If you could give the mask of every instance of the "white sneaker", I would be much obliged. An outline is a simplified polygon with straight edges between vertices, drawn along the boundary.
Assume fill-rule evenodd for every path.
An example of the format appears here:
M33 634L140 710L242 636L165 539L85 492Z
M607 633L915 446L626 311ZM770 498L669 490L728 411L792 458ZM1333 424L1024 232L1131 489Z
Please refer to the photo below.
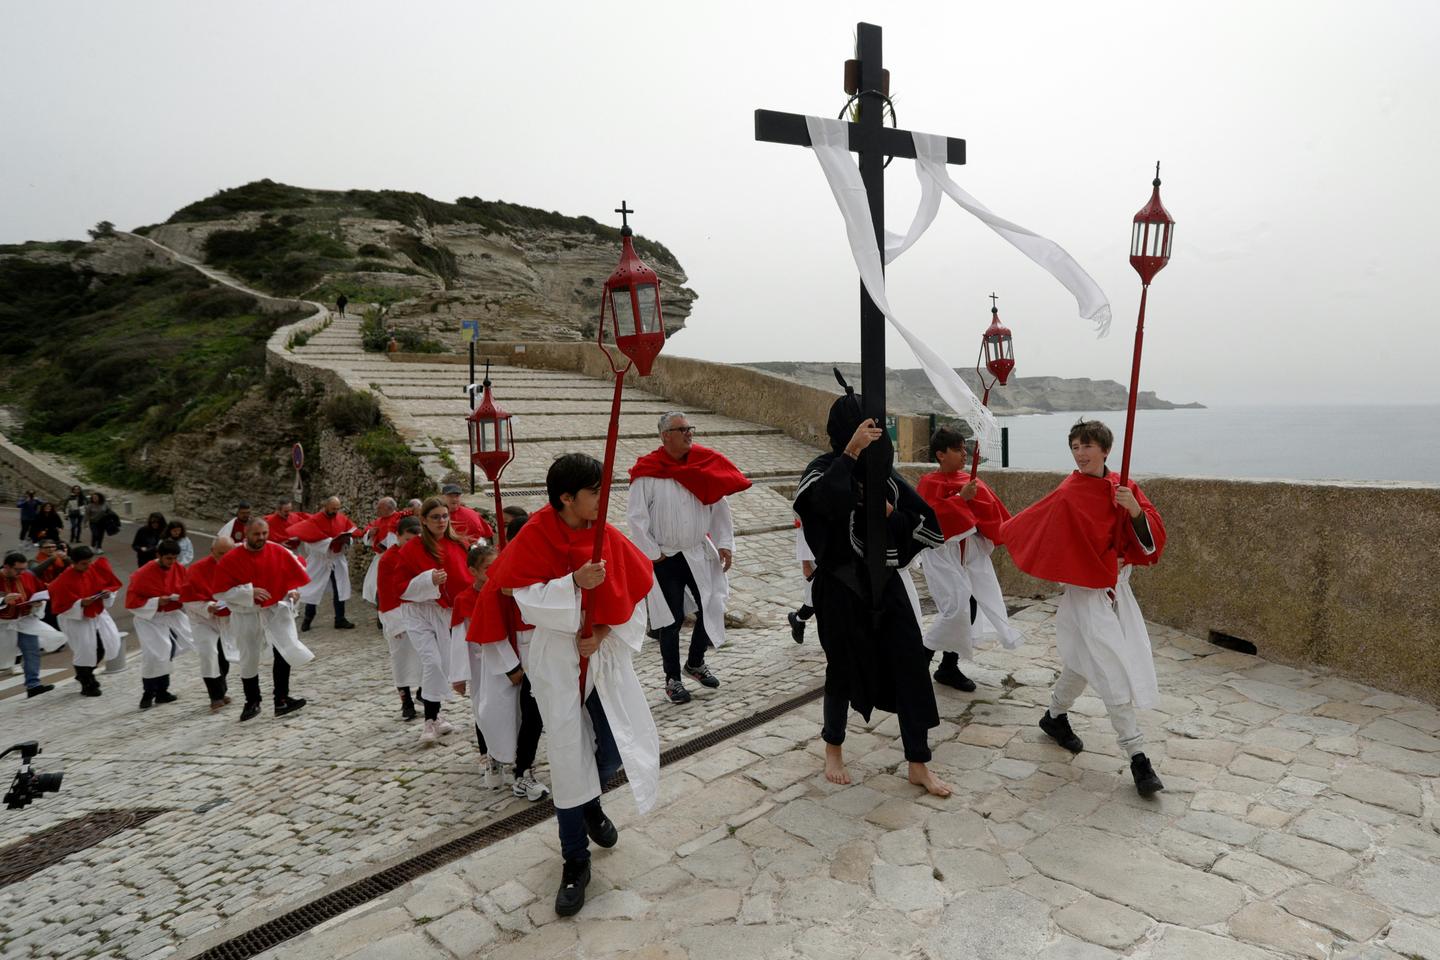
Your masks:
M503 778L499 762L491 758L482 758L483 780L483 788L493 790L503 785Z
M513 796L535 802L540 800L550 793L548 787L530 775L525 775L515 779L512 789Z
M436 728L439 734L444 735L454 732L455 727L442 717L435 721Z
M426 720L421 734L419 740L422 745L430 745L436 742L438 738L438 733L436 727L436 722L432 720Z

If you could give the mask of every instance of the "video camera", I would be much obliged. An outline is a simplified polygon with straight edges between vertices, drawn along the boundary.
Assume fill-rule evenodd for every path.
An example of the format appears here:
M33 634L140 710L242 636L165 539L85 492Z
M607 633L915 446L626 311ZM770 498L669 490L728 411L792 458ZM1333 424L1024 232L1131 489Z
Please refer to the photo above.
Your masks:
M14 745L0 753L0 758L18 750L21 755L21 766L15 777L10 789L3 797L7 809L20 809L47 793L58 792L64 773L35 773L32 763L33 758L42 752L37 741L28 741Z

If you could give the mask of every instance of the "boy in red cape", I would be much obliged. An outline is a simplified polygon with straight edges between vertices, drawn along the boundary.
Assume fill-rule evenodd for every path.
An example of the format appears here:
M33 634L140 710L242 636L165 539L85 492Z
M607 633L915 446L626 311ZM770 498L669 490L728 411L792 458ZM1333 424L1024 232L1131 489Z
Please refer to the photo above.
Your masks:
M966 439L953 428L941 427L931 436L930 453L940 469L919 478L915 491L935 510L945 542L941 547L922 553L920 562L939 613L922 639L927 650L942 652L941 663L933 676L936 681L966 692L975 691L975 683L963 674L958 665L959 658L973 659L977 631L983 637L998 637L1005 649L1016 649L1024 637L1010 625L1004 599L990 556L999 540L1001 523L1010 518L1008 510L988 485L967 473Z
M472 643L499 643L511 630L532 631L526 669L548 736L548 754L564 866L554 909L561 916L571 916L582 908L591 869L587 837L606 849L615 845L619 833L600 805L601 787L623 764L640 814L653 807L658 793L659 737L631 660L643 642L647 624L646 597L654 581L650 561L613 526L606 524L601 562L591 562L603 467L592 457L572 452L557 459L549 469L546 482L550 505L535 512L489 568L468 635ZM582 637L582 609L590 614L593 636ZM514 604L514 620L507 620L505 607Z
M694 429L683 412L663 413L658 423L661 446L638 459L631 469L627 516L628 532L635 546L652 561L656 588L650 599L650 615L655 622L670 621L670 625L657 630L669 701L685 704L692 699L682 680L679 646L687 590L693 595L697 614L683 673L708 688L717 688L720 682L704 663L707 647L721 647L725 639L724 613L729 591L727 573L731 565L734 546L733 518L727 496L748 489L752 483L722 453L692 443Z
M335 629L354 629L355 625L345 618L345 603L352 593L347 551L352 538L360 531L342 510L340 498L333 496L324 501L321 511L289 526L287 532L290 539L298 539L309 577L308 583L300 589L299 599L304 605L304 616L300 628L302 632L309 631L316 613L316 606L328 589L332 589Z
M300 590L309 580L304 563L288 550L268 538L268 523L259 518L249 521L243 546L228 551L217 564L212 582L215 600L222 602L231 612L231 626L240 658L240 675L246 700L238 721L245 722L258 715L262 700L258 673L261 653L267 642L273 649L272 675L275 717L282 716L305 707L306 700L290 696L289 683L291 668L303 666L315 656L298 638L295 622L295 608Z
M82 545L70 550L72 564L50 584L50 602L72 653L74 667L82 696L97 697L103 693L94 673L103 654L108 673L123 669L125 662L123 636L108 612L122 586L106 558L95 556L93 550Z
M1146 797L1164 788L1145 752L1135 710L1153 706L1158 688L1148 634L1129 583L1132 566L1157 563L1166 542L1160 515L1133 480L1123 488L1104 462L1113 443L1113 432L1100 421L1079 421L1069 431L1069 444L1077 469L1049 494L1002 525L1001 536L1018 568L1032 576L1065 584L1055 618L1056 646L1063 668L1053 690L1050 707L1038 723L1044 732L1073 753L1081 752L1083 744L1068 723L1067 710L1090 684L1104 703L1122 749L1131 757L1131 772L1139 793Z
M186 570L178 559L180 549L177 541L165 540L158 545L156 558L143 565L130 576L124 607L131 612L141 647L141 672L143 692L139 708L144 711L156 703L165 704L179 699L169 691L172 655L193 649L191 626L181 603L186 580Z
M202 676L210 699L211 713L215 712L232 703L227 694L229 665L239 660L239 654L233 640L230 612L226 605L214 600L216 572L219 560L237 546L229 537L220 537L213 542L210 553L187 568L185 584L181 592L181 600L189 620Z

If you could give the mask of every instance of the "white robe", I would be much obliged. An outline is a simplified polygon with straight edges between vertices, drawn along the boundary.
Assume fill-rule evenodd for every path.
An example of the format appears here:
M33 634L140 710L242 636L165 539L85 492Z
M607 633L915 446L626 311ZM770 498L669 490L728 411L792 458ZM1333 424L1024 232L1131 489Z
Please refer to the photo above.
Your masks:
M226 661L231 664L238 664L240 657L233 637L232 616L216 616L209 609L209 601L190 601L183 604L190 623L194 646L200 665L200 675L205 678L216 678L220 676L220 665L219 651L223 650Z
M812 564L812 569L815 562L815 557L804 535L803 528L796 526L796 538L795 559L802 564L807 561ZM811 579L805 579L803 590L803 605L813 607L813 585Z
M296 609L289 601L282 599L267 607L257 606L254 601L253 584L245 583L215 595L215 600L226 604L231 610L231 630L240 659L240 677L244 679L257 676L261 653L267 643L280 653L291 668L300 668L315 658L315 654L300 641L295 621Z
M18 635L22 633L37 636L42 653L54 652L66 643L65 635L44 622L43 617L49 595L47 589L30 596L29 601L41 601L31 608L31 613L13 620L0 620L0 668L11 666L19 654Z
M319 541L300 544L300 555L304 558L310 582L299 590L299 601L304 604L318 604L323 598L330 583L333 570L335 585L335 598L341 602L348 601L352 592L348 562L348 548L336 553L329 550L333 537Z
M362 584L362 598L367 602L373 605L378 605L378 565L382 554L373 554L371 561L367 568ZM397 545L398 541L395 533L391 532L387 534L381 545L389 549ZM374 531L370 531L365 536L362 541L367 548L371 547L371 541Z
M937 606L938 615L924 635L924 645L931 650L956 653L966 660L973 658L977 640L988 642L998 638L1005 649L1016 649L1023 641L1023 635L1009 624L1004 598L990 557L994 549L992 542L973 528L967 532L948 539L942 546L922 553L920 560L930 593ZM975 623L970 622L969 600L973 596L979 609Z
M455 698L450 683L469 677L469 667L465 651L457 651L450 622L453 611L437 603L441 588L434 583L431 568L416 575L402 593L399 619L420 663L420 690L422 698L434 702L447 702Z
M92 668L98 666L96 637L102 644L107 673L118 672L124 668L126 662L123 638L127 635L119 630L109 612L119 594L113 594L103 602L104 609L96 616L90 619L84 616L82 603L78 600L67 610L57 614L57 619L71 649L73 666Z
M530 641L527 674L545 725L554 803L561 810L581 806L600 795L601 789L595 755L595 737L588 710L584 709L579 688L579 655L575 637L581 625L580 592L570 574L563 577L513 591L524 622L536 626ZM584 697L597 690L640 813L648 812L657 801L659 773L659 736L631 659L641 648L647 625L646 602L640 602L626 623L614 626L589 661Z
M466 643L469 668L469 694L473 708L475 722L484 737L489 757L503 763L514 763L521 717L520 685L511 683L508 673L527 659L531 631L525 631L518 635L516 648L507 640L484 644Z
M1107 705L1114 706L1129 703L1140 709L1150 708L1156 701L1158 686L1148 632L1129 583L1132 567L1128 564L1120 570L1116 587L1112 589L1097 589L1066 585L1057 607L1055 626L1057 651L1062 664L1085 678Z
M382 611L378 613L383 633L387 642L394 684L398 688L411 688L421 686L421 668L420 661L413 645L406 634L400 607L390 611Z
M173 636L174 651L177 655L194 649L193 636L189 619L183 610L159 612L159 598L151 598L146 604L131 611L135 628L141 647L141 677L147 679L170 675Z
M700 612L708 638L714 647L720 648L726 639L724 615L729 593L729 583L717 550L734 548L733 516L727 497L706 506L677 481L651 477L641 477L632 482L628 495L627 522L629 539L654 563L663 556L683 555L694 579L699 595ZM647 598L650 620L656 623L673 621L657 582Z

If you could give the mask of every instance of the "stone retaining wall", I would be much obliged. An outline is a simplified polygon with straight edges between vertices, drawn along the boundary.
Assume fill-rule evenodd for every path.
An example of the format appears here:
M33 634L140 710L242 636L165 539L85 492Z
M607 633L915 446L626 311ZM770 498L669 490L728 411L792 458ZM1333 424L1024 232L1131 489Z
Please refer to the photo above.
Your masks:
M1261 656L1294 665L1317 665L1376 686L1440 702L1440 550L1440 487L1314 483L1143 477L1142 487L1164 517L1169 542L1159 565L1135 571L1132 583L1146 618L1201 636L1213 631L1253 643ZM1065 475L1048 472L982 469L982 475L1013 511L1039 499L1056 486ZM1003 588L1010 595L1051 594L1058 588L1020 573L1002 549L994 555ZM904 469L911 478L932 468L914 463Z
M822 449L830 447L824 430L830 407L838 393L802 385L760 371L691 358L659 356L647 378L627 377L627 382L676 402L678 407L693 406L734 418L776 427L794 439ZM487 358L506 365L576 372L601 379L612 379L610 367L593 342L543 343L490 342L476 343L477 362ZM897 419L897 454L904 460L925 458L928 445L928 417L901 415ZM388 354L395 362L466 363L469 359L458 355Z

